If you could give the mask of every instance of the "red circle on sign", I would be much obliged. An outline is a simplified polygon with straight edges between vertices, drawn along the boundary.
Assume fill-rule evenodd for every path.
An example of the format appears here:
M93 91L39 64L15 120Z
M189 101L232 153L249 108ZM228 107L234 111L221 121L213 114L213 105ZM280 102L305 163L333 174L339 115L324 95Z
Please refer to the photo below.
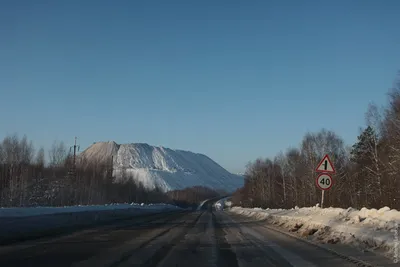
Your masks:
M316 184L319 189L324 190L328 190L333 186L333 182L334 183L332 178L330 174L326 173L321 173L316 179ZM330 183L329 187L325 188L323 188L319 185L318 180L319 182L319 178L323 175L325 175L329 177L331 181L331 185Z

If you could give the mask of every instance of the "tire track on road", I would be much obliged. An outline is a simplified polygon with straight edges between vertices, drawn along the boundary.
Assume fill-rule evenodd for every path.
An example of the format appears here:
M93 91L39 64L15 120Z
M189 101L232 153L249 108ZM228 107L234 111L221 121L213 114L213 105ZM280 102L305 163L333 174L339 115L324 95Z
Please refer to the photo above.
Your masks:
M179 267L185 267L189 266L194 267L217 267L217 249L211 212L205 211L194 225L176 245L165 257L164 259L157 264L157 267L168 267L172 266Z
M174 248L179 242L180 240L184 239L186 234L193 228L194 228L203 214L203 212L196 217L194 221L184 222L182 231L177 235L172 238L169 243L164 244L159 250L157 250L155 254L142 264L144 265L142 266L151 267L156 267Z
M218 222L214 213L215 212L212 212L212 216L213 226L214 226L217 245L218 260L217 261L218 267L239 267L239 266L236 254L233 250L232 247L226 238L226 234L224 230L224 226Z
M97 232L106 231L112 229L118 229L125 228L127 224L134 226L135 225L150 222L159 218L185 212L183 211L169 211L165 212L160 212L144 214L138 214L125 218L118 218L114 220L109 220L100 222L96 222L90 225L82 225L66 226L55 228L49 230L35 231L29 234L25 234L24 236L4 237L0 239L0 250L6 247L14 246L29 247L38 243L51 242L55 239L59 239L68 238L74 236L90 234Z
M49 239L25 242L4 247L0 247L0 266L61 266L70 266L76 262L84 261L111 249L116 246L123 244L133 236L137 238L149 231L161 226L148 224L158 220L163 223L178 218L186 214L182 212L175 213L153 214L151 216L137 217L127 221L116 221L113 225L87 230L77 232L70 235ZM147 229L143 229L142 225L146 225Z
M119 246L115 246L89 259L77 263L72 266L76 267L106 266L110 267L123 266L129 266L129 261L134 257L138 255L145 256L149 252L145 250L155 241L166 235L178 227L183 225L186 221L183 216L189 216L187 212L178 217L177 215L165 218L156 222L152 221L152 223L148 225L144 225L138 229L136 229L138 236L133 236L134 238L130 237L130 239Z

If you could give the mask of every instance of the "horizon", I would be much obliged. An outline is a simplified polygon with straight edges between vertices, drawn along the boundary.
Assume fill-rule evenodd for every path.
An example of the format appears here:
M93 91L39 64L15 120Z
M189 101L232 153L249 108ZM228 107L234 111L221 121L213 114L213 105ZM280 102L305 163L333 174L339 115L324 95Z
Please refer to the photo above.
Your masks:
M246 164L259 158L274 157L278 152L298 146L306 132L316 132L324 128L341 136L347 145L353 145L359 134L359 128L365 126L364 116L369 103L374 102L379 106L387 104L387 92L392 86L400 67L400 37L396 34L400 19L397 14L400 2L395 0L382 2L357 0L350 3L343 0L323 4L317 1L254 2L244 5L237 2L187 2L183 1L148 3L123 1L117 4L106 1L86 2L33 2L25 0L0 3L0 32L4 38L0 45L0 90L5 99L0 106L0 139L15 133L21 138L25 133L36 149L43 147L47 153L54 140L64 142L67 147L72 146L76 135L81 146L87 148L98 140L112 140L119 144L130 143L141 143L204 154L232 173L244 173Z
M189 152L196 154L203 155L210 158L213 161L225 169L229 172L235 174L242 174L245 172L233 172L227 169L219 163L212 158L207 155L206 154L188 150L184 149L167 147L162 145L157 145L148 143L136 142L121 143L117 142L114 140L110 140L106 141L95 141L90 144L82 149L78 141L76 146L80 148L77 152L77 156L78 155L88 149L93 145L99 143L104 143L113 142L117 145L143 144L158 148L162 148L169 149L174 151ZM72 153L73 152L68 149L73 148L74 144L70 145L67 143L61 140L53 140L57 142L62 142L65 146L68 154ZM45 150L45 152L46 166L49 162L49 154L48 154L50 147L49 149ZM34 147L36 153L40 148L34 146L34 140L30 140L28 135L27 135L28 141L32 141ZM19 138L21 138L25 135L19 135L18 133L15 133L7 135L8 136L16 135ZM76 139L79 140L79 138Z

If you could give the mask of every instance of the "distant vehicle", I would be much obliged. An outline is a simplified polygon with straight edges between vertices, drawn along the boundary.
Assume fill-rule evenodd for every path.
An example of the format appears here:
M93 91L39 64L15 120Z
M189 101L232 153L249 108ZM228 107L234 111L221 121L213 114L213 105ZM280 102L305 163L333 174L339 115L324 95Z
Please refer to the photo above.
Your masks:
M215 209L217 210L221 210L219 211L223 210L223 205L219 202L218 201L215 205Z

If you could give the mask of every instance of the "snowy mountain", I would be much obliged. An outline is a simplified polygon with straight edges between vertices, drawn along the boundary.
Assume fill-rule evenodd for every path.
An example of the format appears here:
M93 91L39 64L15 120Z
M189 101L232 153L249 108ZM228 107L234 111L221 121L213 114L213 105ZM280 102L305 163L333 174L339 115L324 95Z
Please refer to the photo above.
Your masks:
M86 159L90 161L109 163L113 160L114 175L120 179L124 170L128 176L133 176L135 180L141 182L146 188L153 188L158 185L162 190L166 191L200 185L215 189L220 189L231 192L242 186L244 181L243 177L230 173L208 157L204 155L182 150L175 150L163 147L157 147L142 143L122 144L120 145L112 141L108 142L98 142L93 144L79 155L80 159Z

